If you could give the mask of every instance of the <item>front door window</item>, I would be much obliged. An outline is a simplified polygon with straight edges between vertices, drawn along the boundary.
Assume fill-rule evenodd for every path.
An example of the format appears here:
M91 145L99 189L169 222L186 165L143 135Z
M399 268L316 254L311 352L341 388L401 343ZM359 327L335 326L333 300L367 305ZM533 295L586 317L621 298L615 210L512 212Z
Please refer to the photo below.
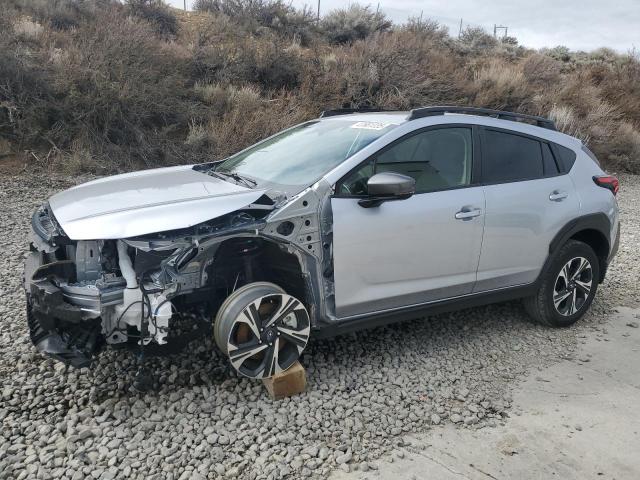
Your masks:
M449 189L470 184L472 163L472 135L470 127L453 127L424 131L398 141L371 158L344 178L338 186L337 192L341 195L352 196L361 196L367 193L366 187L368 179L374 174L382 172L394 172L413 177L416 181L416 194Z

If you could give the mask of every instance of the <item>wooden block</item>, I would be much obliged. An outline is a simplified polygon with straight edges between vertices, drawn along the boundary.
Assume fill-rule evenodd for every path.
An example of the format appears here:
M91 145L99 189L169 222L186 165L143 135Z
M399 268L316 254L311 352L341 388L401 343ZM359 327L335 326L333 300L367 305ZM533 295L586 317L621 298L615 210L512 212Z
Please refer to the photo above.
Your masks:
M300 363L296 361L289 369L270 378L262 380L271 399L277 400L301 393L305 390L306 384L306 374L304 369Z

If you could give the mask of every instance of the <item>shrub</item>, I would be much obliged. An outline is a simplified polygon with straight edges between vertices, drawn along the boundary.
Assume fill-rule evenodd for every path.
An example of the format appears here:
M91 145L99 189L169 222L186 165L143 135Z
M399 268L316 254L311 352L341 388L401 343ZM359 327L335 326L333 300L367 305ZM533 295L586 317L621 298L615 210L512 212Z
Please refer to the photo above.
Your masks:
M582 131L581 126L572 108L566 105L560 106L554 105L549 112L549 118L553 120L558 130L569 135L579 138L588 143L588 135Z
M525 58L522 63L522 72L527 81L532 84L540 86L554 86L559 82L562 69L560 63L548 56L536 53L533 53Z
M199 11L225 15L231 18L236 22L241 24L246 28L254 32L258 31L259 27L269 28L289 38L295 38L306 44L313 35L315 19L314 15L305 7L301 10L296 9L282 0L196 0L194 4L194 10Z
M518 65L514 65L500 60L494 59L485 66L476 72L474 82L471 87L475 92L475 104L493 108L517 111L526 109L527 98L530 98L530 91L524 75Z
M49 124L48 117L48 109L53 92L46 71L38 61L37 57L27 55L26 51L38 48L38 44L24 45L26 41L32 42L34 31L39 38L44 32L38 28L34 28L31 20L25 30L25 22L18 18L18 12L5 11L0 17L0 78L0 135L14 144L21 150L46 148L42 141ZM30 32L25 39L25 31Z
M285 128L308 119L310 115L313 115L299 99L289 94L279 94L270 98L260 98L256 96L256 92L250 89L238 91L231 106L230 110L221 116L212 118L207 126L208 140L211 150L209 157L224 158L252 144Z
M207 83L197 82L194 87L194 89L200 99L217 112L222 112L226 111L229 103L229 96L228 89L218 83Z
M252 83L260 85L266 90L296 87L299 83L299 78L302 68L303 60L299 55L297 49L285 44L277 36L269 35L261 41L253 37L240 37L234 35L230 41L221 40L196 47L194 58L194 66L200 81L207 83L236 84Z
M262 44L262 48L257 49L257 53L255 57L255 77L252 81L261 85L266 89L280 89L285 88L290 89L298 86L303 62L295 48L288 48L273 41L273 43Z
M145 164L166 163L173 155L171 150L163 147L166 142L166 131L185 128L188 105L180 100L180 92L184 91L185 77L179 59L166 56L163 44L158 42L150 28L144 23L131 19L123 19L117 10L109 9L100 15L95 24L81 27L76 34L77 49L71 53L65 72L58 70L55 78L57 90L72 93L64 96L59 123L67 126L68 138L88 136L88 142L102 145L108 151L113 147L131 152L125 156L136 158ZM77 123L69 113L75 113L83 122Z
M481 27L466 27L461 33L459 40L459 43L467 48L471 53L481 53L493 49L498 43L498 41Z
M436 22L414 18L394 28L385 16L358 5L329 13L318 25L310 12L293 9L288 0L199 0L199 12L182 13L153 0L133 0L124 4L115 0L6 0L0 12L0 156L24 152L39 165L70 171L110 172L149 166L190 163L224 157L292 124L317 116L324 108L368 106L408 109L423 105L444 104L485 106L552 116L560 130L585 140L606 166L640 173L640 60L635 52L623 56L605 48L591 53L569 51L565 47L535 51L519 46L511 39L498 41L482 29L468 28L455 40Z
M595 150L603 162L611 167L625 171L638 172L638 160L640 157L640 133L635 126L627 122L622 122L619 126L609 142L599 145Z
M166 6L161 0L127 0L127 4L132 15L140 18L150 23L158 34L165 37L172 37L176 35L178 26L176 17Z
M47 23L54 29L66 31L67 30L78 27L81 22L90 18L94 7L93 3L79 0L6 0L7 3L24 15L28 15L41 24ZM110 0L105 0L106 4Z
M510 36L505 36L500 39L500 41L501 43L507 45L516 46L518 45L518 41L516 37Z
M58 50L43 49L39 54L24 57L19 50L12 52L0 47L0 84L10 86L2 90L2 102L13 105L15 118L13 135L22 143L34 148L47 148L55 152L59 161L69 162L74 151L91 152L91 170L102 164L102 169L130 168L137 164L153 165L174 162L180 158L169 142L170 133L185 129L187 105L175 94L184 89L180 63L164 57L163 43L158 43L153 32L146 24L125 16L119 7L115 5L96 12L96 22L87 22L75 29ZM2 78L5 74L11 78L6 80Z
M189 131L185 141L186 145L193 148L200 150L209 146L209 134L207 130L206 126L195 122L196 121L191 121L189 125Z
M27 18L22 18L16 22L13 26L14 32L19 36L29 39L36 39L43 33L44 29L42 25Z
M409 17L406 23L400 27L401 29L421 37L426 37L436 41L445 41L448 37L448 30L446 26L440 25L437 21L429 19L424 19L420 17Z
M321 27L324 34L331 43L347 43L363 39L376 32L381 32L389 30L393 23L381 12L373 12L369 6L362 6L355 3L344 9L337 9L332 11L321 20Z
M563 46L557 46L551 49L545 49L542 51L552 58L563 62L567 62L571 61L572 57L572 52L567 47Z
M614 106L597 98L592 98L588 99L591 103L591 107L580 112L573 108L566 105L558 106L554 105L549 113L549 117L554 120L558 129L567 134L579 138L586 144L590 145L596 153L607 149L601 146L611 143L619 126L619 116Z

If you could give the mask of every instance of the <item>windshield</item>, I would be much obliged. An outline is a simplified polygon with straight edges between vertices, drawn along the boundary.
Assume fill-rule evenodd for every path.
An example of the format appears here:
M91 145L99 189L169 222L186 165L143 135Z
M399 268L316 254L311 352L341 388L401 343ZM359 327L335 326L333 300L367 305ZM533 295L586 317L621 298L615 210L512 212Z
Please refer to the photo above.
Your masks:
M216 172L245 175L260 182L267 182L284 185L310 185L336 166L396 126L388 123L339 120L310 122L294 127L226 159L215 167Z

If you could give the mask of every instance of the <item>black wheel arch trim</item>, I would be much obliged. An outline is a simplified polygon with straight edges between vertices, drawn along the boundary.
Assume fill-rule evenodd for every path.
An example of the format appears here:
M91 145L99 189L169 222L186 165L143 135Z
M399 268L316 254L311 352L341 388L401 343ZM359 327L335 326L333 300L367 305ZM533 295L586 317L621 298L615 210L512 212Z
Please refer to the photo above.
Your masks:
M554 253L571 238L585 231L595 231L601 234L606 241L606 254L602 255L596 254L600 261L600 274L599 283L602 283L606 275L607 265L611 257L611 223L608 217L603 213L595 213L575 218L562 227L549 244L549 255L541 274L545 271L547 266L551 260Z

